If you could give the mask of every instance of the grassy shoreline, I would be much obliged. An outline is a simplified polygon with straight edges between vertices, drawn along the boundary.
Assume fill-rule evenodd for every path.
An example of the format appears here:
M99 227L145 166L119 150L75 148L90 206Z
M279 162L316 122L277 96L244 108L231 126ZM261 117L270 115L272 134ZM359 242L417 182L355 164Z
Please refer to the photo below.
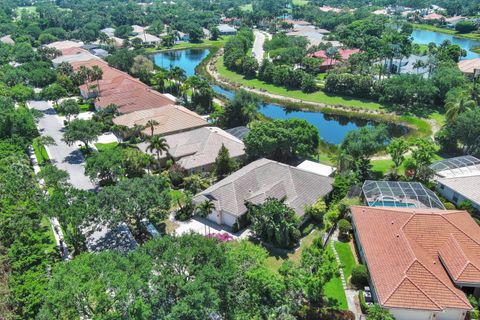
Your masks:
M426 24L412 24L414 29L424 30L442 33L451 35L458 38L462 38L480 41L480 34L471 33L465 34L457 33L457 31L440 27L435 26Z

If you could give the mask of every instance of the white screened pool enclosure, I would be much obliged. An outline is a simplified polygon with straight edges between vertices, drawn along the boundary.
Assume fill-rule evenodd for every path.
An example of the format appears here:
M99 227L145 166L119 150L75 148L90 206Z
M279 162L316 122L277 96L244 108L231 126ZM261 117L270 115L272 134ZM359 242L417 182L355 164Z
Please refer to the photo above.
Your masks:
M480 175L480 160L470 155L455 157L438 161L432 164L430 167L435 173L438 177L443 178L463 177L468 176Z
M444 210L445 208L440 200L434 192L427 188L423 184L416 182L392 181L378 181L366 180L363 185L362 189L366 204L373 207L385 207L408 208L412 208L427 209L431 208Z

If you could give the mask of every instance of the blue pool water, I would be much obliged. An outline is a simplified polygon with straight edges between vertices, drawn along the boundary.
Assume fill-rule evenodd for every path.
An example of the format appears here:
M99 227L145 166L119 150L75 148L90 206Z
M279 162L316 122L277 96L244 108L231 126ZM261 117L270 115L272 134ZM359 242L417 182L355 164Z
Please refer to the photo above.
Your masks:
M469 39L455 37L451 35L432 31L426 30L414 29L411 35L414 43L422 44L426 45L433 42L439 46L443 41L448 40L453 44L456 44L467 51L467 56L461 59L470 59L479 58L480 55L470 50L475 47L480 47L480 41L473 40Z
M375 202L369 202L368 205L372 207L409 207L407 208L414 207L412 208L416 207L416 205L412 203L403 203L395 201L377 201Z

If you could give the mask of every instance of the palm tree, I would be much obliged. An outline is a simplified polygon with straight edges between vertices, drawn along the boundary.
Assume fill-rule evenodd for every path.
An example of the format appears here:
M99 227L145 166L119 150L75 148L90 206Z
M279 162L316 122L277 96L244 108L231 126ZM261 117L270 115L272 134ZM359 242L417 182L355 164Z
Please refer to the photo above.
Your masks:
M103 70L98 66L94 65L91 70L90 73L90 79L93 81L97 81L97 87L98 97L100 94L100 90L99 81L102 79L103 75Z
M470 110L476 107L476 102L470 98L470 96L465 95L461 95L457 97L457 99L452 101L448 101L445 105L446 112L446 116L447 120L451 123L456 121L458 115L468 110Z
M167 72L160 70L161 71L156 71L153 77L152 82L157 90L163 93L164 93L165 87L165 81L167 78Z
M149 140L149 144L147 148L147 151L155 152L157 156L157 160L160 161L160 155L167 152L169 148L169 146L165 138L159 135L154 135L156 136L152 136Z
M100 32L98 37L100 44L106 44L109 39L108 35L106 33L102 32Z
M151 132L151 136L152 138L154 134L154 130L155 126L159 125L160 123L153 119L149 119L151 120L148 120L145 126L150 128Z
M413 66L416 70L417 74L418 74L420 68L425 67L425 64L423 60L419 59L417 60L416 60Z
M215 207L214 203L210 200L206 200L202 202L197 206L196 214L200 217L203 218L207 218L209 214L211 214ZM205 223L204 225L205 229L205 235L207 234L206 227L207 227Z

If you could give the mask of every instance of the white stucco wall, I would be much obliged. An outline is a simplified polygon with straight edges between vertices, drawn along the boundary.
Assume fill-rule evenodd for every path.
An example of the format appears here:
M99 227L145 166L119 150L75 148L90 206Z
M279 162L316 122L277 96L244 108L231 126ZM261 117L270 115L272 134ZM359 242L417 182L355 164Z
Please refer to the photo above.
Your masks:
M457 309L447 309L443 311L436 312L421 310L417 310L397 308L390 308L389 310L395 318L397 320L461 320L465 319L466 311Z
M439 193L445 198L451 202L457 205L464 201L468 201L472 203L473 206L479 210L480 210L480 204L478 203L473 202L459 194L454 191L448 187L443 185L440 183L438 183L436 188ZM456 196L458 199L458 201L454 201L453 198Z
M233 226L237 219L234 216L224 212L218 213L216 210L209 215L208 214L207 219L211 221L220 225L225 225L231 227Z

